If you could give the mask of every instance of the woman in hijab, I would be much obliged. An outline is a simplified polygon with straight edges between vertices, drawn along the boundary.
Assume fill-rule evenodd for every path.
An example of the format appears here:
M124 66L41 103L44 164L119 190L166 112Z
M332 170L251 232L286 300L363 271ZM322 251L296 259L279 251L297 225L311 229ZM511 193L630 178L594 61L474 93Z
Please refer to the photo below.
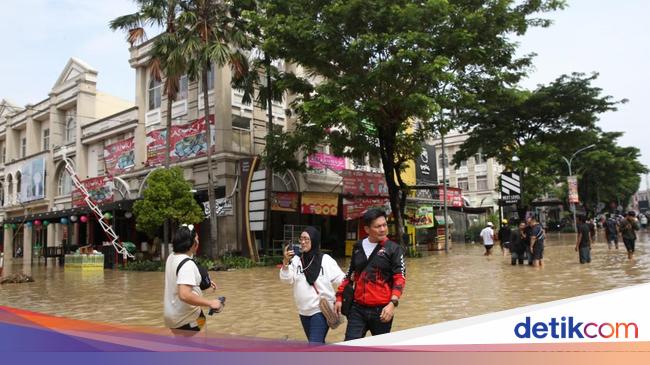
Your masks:
M284 250L283 266L280 271L280 280L288 284L292 284L294 298L305 333L310 343L324 343L329 327L326 319L320 309L320 298L323 297L333 303L335 299L335 288L339 286L345 275L333 258L320 252L320 232L315 228L308 225L300 235L300 249L296 253L289 244Z

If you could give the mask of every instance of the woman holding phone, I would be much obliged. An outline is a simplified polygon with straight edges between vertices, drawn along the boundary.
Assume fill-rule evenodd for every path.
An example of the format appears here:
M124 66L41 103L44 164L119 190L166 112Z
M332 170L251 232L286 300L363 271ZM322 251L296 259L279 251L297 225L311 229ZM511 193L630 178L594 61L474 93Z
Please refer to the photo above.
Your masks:
M287 245L284 249L283 265L280 271L280 281L293 285L293 294L303 328L310 343L324 343L329 327L326 319L320 309L320 298L323 297L333 303L335 299L334 287L339 286L345 275L333 258L320 252L320 233L315 227L307 226L300 236L300 245Z

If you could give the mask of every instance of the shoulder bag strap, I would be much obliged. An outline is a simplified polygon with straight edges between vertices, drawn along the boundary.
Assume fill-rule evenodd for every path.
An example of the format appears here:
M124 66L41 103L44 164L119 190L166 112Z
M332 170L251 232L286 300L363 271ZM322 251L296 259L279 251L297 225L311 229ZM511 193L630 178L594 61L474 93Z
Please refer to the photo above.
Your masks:
M192 258L188 257L181 261L177 267L176 271L176 275L178 275L180 268L188 261L192 260Z

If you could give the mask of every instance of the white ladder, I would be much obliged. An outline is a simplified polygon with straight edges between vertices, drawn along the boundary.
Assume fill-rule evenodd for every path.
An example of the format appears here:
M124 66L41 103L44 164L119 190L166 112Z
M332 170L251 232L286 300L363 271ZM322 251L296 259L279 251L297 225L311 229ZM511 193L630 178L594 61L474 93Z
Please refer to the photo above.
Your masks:
M100 224L105 233L111 238L111 243L117 252L123 255L124 259L128 258L134 258L134 256L128 252L112 228L104 219L104 214L91 199L87 190L78 178L76 173L70 160L66 157L64 151L63 158L65 164L65 168L70 175L73 183L77 188L83 194L85 202L92 211L97 217Z

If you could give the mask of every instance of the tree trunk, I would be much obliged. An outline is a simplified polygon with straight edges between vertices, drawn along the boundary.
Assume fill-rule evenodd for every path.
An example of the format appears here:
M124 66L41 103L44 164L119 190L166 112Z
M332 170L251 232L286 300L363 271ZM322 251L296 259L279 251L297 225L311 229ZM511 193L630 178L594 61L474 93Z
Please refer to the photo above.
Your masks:
M165 155L164 168L167 169L170 167L171 137L172 111L173 98L168 91L167 95L166 116L166 130ZM163 244L161 248L161 252L163 263L164 261L170 253L169 250L169 242L170 238L169 231L169 217L165 217L163 227Z
M380 149L383 167L389 194L389 196L392 213L396 227L396 240L401 246L403 243L404 227L402 218L400 196L400 190L395 181L394 147L395 139L395 134L388 131L379 139L380 143Z
M208 255L213 258L217 257L221 254L217 240L217 225L216 208L214 192L214 186L212 162L212 153L213 149L211 132L208 87L208 70L210 67L209 63L204 66L201 74L204 102L204 120L206 131L207 149L206 153L207 159L208 185L208 195L210 214L210 237Z

